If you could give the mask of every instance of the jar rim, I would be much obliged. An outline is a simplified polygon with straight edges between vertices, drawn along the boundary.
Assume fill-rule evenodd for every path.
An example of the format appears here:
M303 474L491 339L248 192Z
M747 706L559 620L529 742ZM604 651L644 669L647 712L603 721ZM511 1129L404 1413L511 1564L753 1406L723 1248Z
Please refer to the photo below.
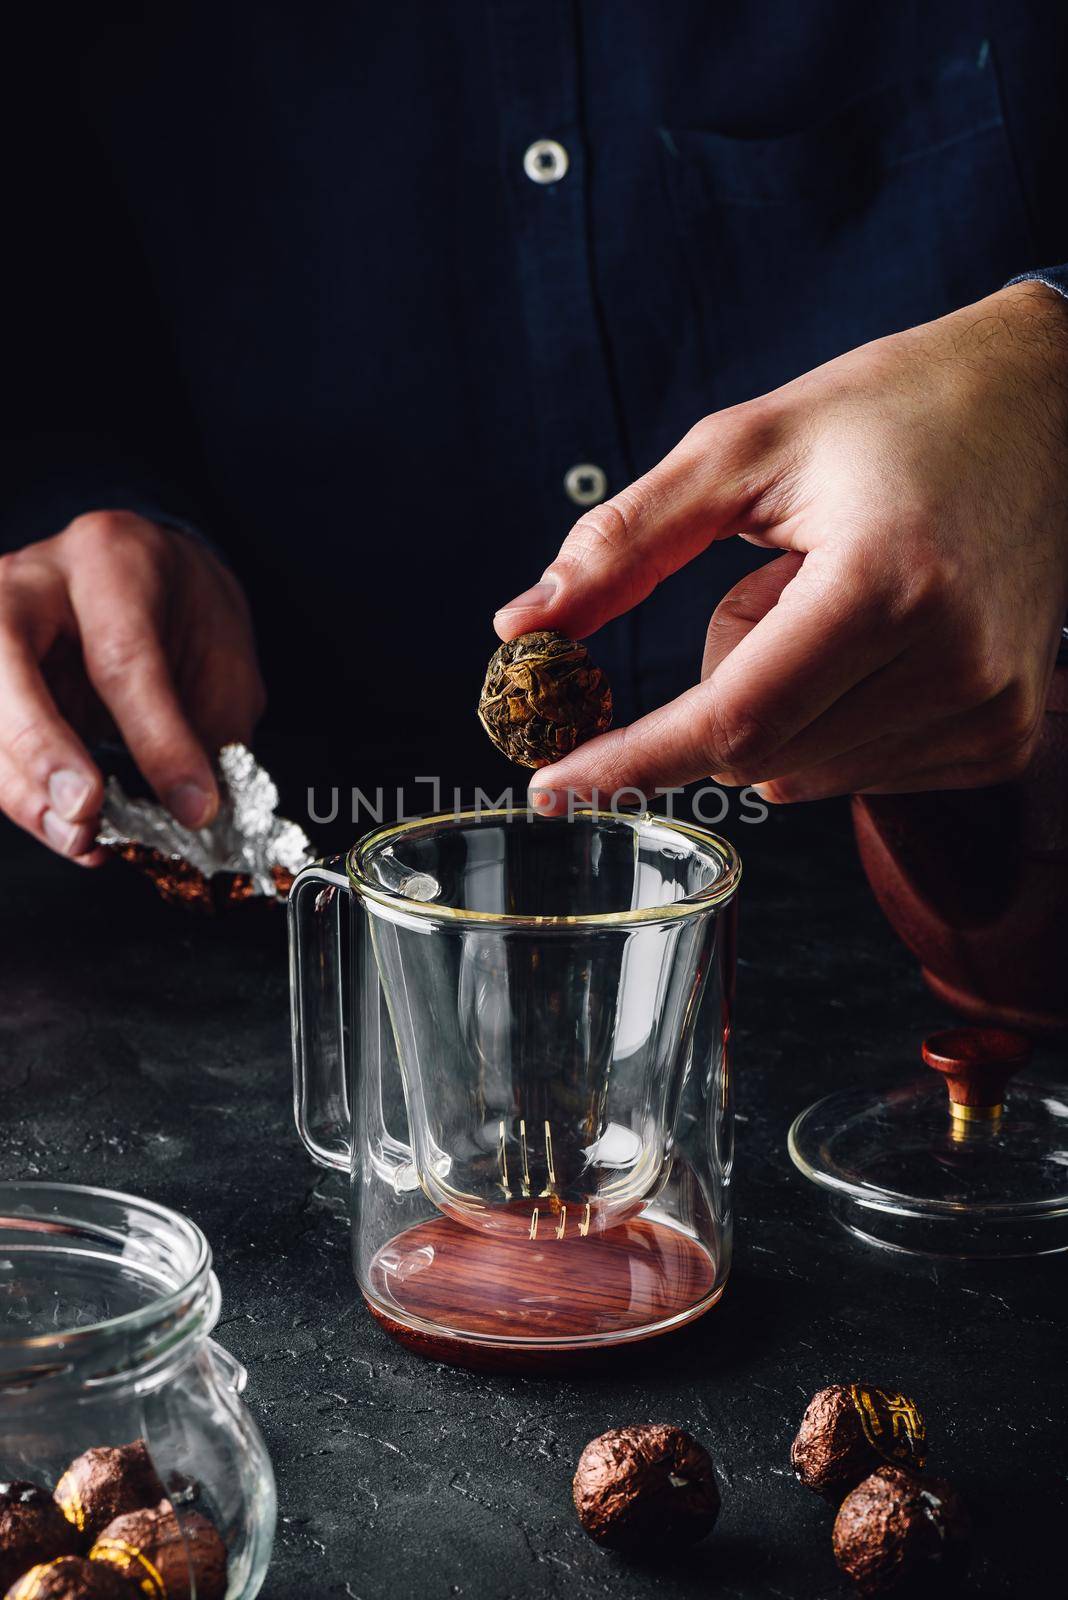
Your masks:
M207 1300L217 1310L218 1295L212 1270L212 1250L202 1230L182 1213L143 1197L90 1185L63 1184L45 1180L0 1180L0 1256L5 1252L4 1229L75 1236L96 1233L101 1239L122 1240L122 1229L86 1215L95 1203L104 1210L113 1206L118 1223L124 1210L154 1221L167 1243L175 1245L178 1269L173 1286L129 1310L81 1326L59 1327L54 1332L11 1335L0 1322L0 1380L6 1360L31 1353L35 1356L61 1351L66 1360L104 1340L147 1332L166 1322L176 1333L171 1346L191 1330L188 1325ZM130 1271L131 1257L116 1253L114 1263ZM209 1311L207 1333L214 1318Z
M444 923L545 931L554 929L623 928L636 924L669 923L690 918L730 902L738 890L742 867L740 856L730 841L702 826L646 811L634 813L578 808L567 818L545 818L505 808L486 808L443 813L406 820L374 829L352 846L344 859L349 882L357 894L381 907ZM655 906L569 915L549 915L488 912L412 898L373 879L367 866L372 852L416 833L462 826L472 822L511 823L522 820L526 826L545 827L604 823L629 824L632 828L661 831L710 853L720 863L720 872L710 883L675 901Z

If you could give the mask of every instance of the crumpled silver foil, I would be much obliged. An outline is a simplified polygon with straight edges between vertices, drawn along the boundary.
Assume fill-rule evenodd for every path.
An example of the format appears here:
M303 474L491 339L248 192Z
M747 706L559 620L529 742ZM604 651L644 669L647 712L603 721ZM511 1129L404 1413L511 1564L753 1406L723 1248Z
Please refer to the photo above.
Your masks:
M216 758L222 800L215 820L206 828L191 831L180 824L156 801L129 798L116 778L109 778L105 790L98 843L148 872L165 898L210 907L258 896L284 899L293 877L317 855L300 825L276 815L279 797L276 785L246 746L235 742L223 747Z

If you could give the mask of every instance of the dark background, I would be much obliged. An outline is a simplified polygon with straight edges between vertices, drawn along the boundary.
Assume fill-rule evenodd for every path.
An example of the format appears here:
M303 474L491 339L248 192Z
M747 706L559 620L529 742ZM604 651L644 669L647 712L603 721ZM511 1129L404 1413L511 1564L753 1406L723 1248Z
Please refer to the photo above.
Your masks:
M844 805L778 811L760 827L727 823L744 856L737 1021L737 1261L722 1304L674 1342L656 1341L594 1376L550 1380L484 1376L427 1363L393 1344L366 1313L353 1285L338 1187L305 1159L291 1122L283 914L259 904L204 922L167 907L127 868L83 874L5 834L0 912L0 1171L135 1190L190 1213L211 1239L225 1299L218 1337L249 1366L248 1400L265 1436L278 1476L279 1526L267 1600L392 1595L398 1600L584 1600L721 1595L736 1600L846 1600L830 1554L831 1511L791 1475L788 1448L809 1395L829 1381L854 1379L903 1387L927 1408L931 1470L952 1477L967 1494L977 1526L970 1594L1010 1599L1064 1594L1065 1400L1064 1257L980 1267L899 1260L853 1243L790 1164L784 1143L790 1119L817 1095L855 1079L912 1073L921 1036L946 1020L875 908L854 857ZM713 1537L668 1566L630 1565L590 1544L570 1506L570 1477L585 1441L607 1427L640 1420L669 1420L692 1430L715 1458L725 1505ZM1044 1049L1041 1064L1056 1069L1064 1055Z

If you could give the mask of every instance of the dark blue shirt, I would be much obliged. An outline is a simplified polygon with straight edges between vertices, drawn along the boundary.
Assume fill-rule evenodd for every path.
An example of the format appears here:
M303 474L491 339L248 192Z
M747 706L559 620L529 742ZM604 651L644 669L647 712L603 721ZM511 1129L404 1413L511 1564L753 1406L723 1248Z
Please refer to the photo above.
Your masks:
M300 5L224 3L96 7L7 53L8 247L5 543L42 535L93 504L131 504L197 523L225 550L252 594L277 723L336 721L369 782L377 765L424 772L475 728L473 710L495 607L539 576L585 500L616 490L659 459L701 415L761 393L863 341L930 319L995 290L1017 273L1068 257L1063 171L1068 115L1061 77L1068 12L1044 4L772 1L753 7L693 0L429 0ZM709 611L760 554L736 540L713 548L593 643L627 719L694 681Z

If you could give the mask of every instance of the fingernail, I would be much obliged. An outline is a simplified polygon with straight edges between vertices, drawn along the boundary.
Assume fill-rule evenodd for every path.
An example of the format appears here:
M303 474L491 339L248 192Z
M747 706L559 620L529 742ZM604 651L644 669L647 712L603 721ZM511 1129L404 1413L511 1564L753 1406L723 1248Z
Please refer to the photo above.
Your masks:
M544 579L519 595L497 611L497 616L509 611L541 608L547 605L556 593L557 585L554 580Z
M73 824L65 820L51 809L46 809L42 816L42 827L49 844L62 855L77 855L85 853L91 841L91 831L83 825Z
M93 785L84 775L69 769L59 769L51 774L48 781L48 789L53 809L58 816L68 821L72 820L85 803Z
M211 803L211 795L196 783L186 782L177 785L165 795L165 803L172 816L185 827L193 829L200 827L206 820Z
M548 788L539 788L528 790L528 803L535 814L547 817L557 817L568 814L568 791Z

